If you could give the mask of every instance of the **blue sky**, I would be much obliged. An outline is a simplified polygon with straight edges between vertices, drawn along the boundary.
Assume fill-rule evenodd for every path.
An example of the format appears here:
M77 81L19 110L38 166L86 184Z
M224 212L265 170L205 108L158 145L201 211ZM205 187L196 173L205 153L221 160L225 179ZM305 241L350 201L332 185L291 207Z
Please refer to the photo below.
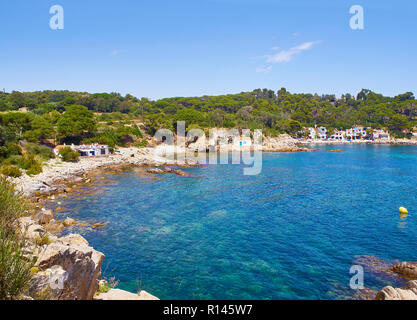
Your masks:
M130 93L139 97L159 98L177 96L195 96L241 92L261 88L277 89L285 87L292 92L343 94L347 92L355 94L364 87L390 96L407 91L417 92L417 43L415 39L417 32L417 2L410 0L383 1L365 0L287 0L166 0L121 0L117 1L79 0L2 0L0 4L0 87L9 91L16 90L25 91L60 89L94 92L111 92ZM357 3L364 8L365 30L351 30L349 8ZM60 4L64 9L64 30L49 29L50 6Z

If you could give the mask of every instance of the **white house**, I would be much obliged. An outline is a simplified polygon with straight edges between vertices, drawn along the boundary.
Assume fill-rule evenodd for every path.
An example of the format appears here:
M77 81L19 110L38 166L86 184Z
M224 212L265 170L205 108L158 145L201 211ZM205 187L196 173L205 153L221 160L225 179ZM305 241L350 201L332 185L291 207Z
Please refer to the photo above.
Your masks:
M343 131L338 131L336 130L332 136L329 138L332 140L344 141L345 139L345 132Z
M373 132L373 139L388 140L390 139L390 134L386 131L379 129L374 129Z
M317 129L318 137L319 139L324 140L327 138L327 129L324 127L318 127Z
M311 139L316 139L316 135L317 136L315 128L307 128L307 129L309 132L308 138Z
M86 157L95 156L105 156L110 154L109 147L106 145L93 144L91 145L87 145L73 146L72 144L71 148L79 152L81 157L82 156L88 156Z
M70 147L74 150L79 152L80 156L84 156L88 157L95 156L105 156L110 154L109 146L105 145L93 144L91 145L81 145L77 146L73 145L69 146ZM59 145L55 147L53 151L54 151L55 155L59 155L59 150L68 146L65 145Z

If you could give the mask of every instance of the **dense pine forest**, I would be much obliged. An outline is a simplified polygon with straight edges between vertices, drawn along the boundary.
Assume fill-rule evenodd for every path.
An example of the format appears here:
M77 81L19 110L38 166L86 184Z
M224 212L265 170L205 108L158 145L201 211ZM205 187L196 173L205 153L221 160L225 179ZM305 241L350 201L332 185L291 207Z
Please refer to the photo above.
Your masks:
M53 157L50 146L61 143L87 143L98 142L114 147L128 144L143 147L147 143L142 134L153 135L158 128L175 129L175 125L178 120L184 120L188 129L195 127L205 129L212 127L263 129L264 134L273 136L284 132L294 135L303 133L303 127L326 126L329 130L344 129L359 125L375 128L387 128L394 137L409 137L417 120L417 102L412 92L407 92L393 97L389 97L364 89L355 96L346 93L337 99L335 95L293 94L282 88L278 91L257 89L251 92L216 96L166 98L154 101L146 98L137 98L128 94L123 96L118 93L94 93L64 91L0 92L0 157L3 172L18 175L17 169L24 169L34 174L42 170L41 162Z

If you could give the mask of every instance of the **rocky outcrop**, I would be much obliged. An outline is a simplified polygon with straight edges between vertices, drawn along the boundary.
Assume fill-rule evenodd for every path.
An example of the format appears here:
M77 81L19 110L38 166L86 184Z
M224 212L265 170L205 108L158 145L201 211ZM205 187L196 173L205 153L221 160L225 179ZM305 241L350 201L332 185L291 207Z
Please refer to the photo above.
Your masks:
M94 299L95 300L159 300L158 298L154 296L143 290L139 292L141 293L136 294L128 292L123 290L117 289L110 289L108 292L97 295Z
M412 280L414 281L410 281L402 287L400 288L394 288L390 286L388 286L384 288L380 291L377 294L375 299L378 300L417 300L417 280Z
M153 166L157 167L171 165L193 165L197 163L192 159L175 160L166 156L178 151L177 149L167 148L162 145L155 148L120 148L118 153L104 157L82 157L79 162L66 162L62 163L59 159L53 159L49 160L47 165L43 167L43 172L35 176L29 176L25 174L17 178L13 178L13 182L16 184L17 190L21 191L27 196L37 198L47 196L62 192L69 193L73 191L68 185L70 183L88 182L89 179L87 175L90 172L97 169L108 168L124 165L129 166Z
M297 140L286 134L282 134L277 137L263 137L262 151L269 152L307 152L311 149L304 147L300 147Z
M408 280L417 280L417 263L413 263L403 262L402 263L395 265L391 270L400 276Z
M72 218L67 217L63 222L63 225L67 227L70 226L77 224L76 220Z
M51 293L51 299L68 300L91 300L98 288L98 283L101 273L101 266L104 259L104 255L89 246L87 241L79 235L70 235L62 238L58 238L55 242L48 245L43 248L38 255L36 265L40 270L34 277L32 285L30 289L31 296L39 296L47 292Z
M160 168L150 168L146 170L148 172L146 173L156 174L169 173L173 173L179 176L187 176L187 173L182 170L173 169L168 167L162 169Z
M54 217L52 211L53 210L41 210L35 217L35 219L39 224L44 225L49 223Z
M395 288L391 286L387 286L377 293L376 300L417 300L417 263L402 262L395 265L388 270L395 275L400 277L411 281L407 282L405 285L400 288Z
M33 272L37 272L33 275L29 291L30 299L65 300L92 300L97 292L99 287L99 283L101 276L101 267L105 257L102 253L97 251L89 245L88 241L78 234L70 234L59 238L47 232L44 227L37 223L41 217L37 215L33 217L24 217L19 219L18 226L19 230L24 234L27 242L27 254L34 255L36 259L36 263ZM95 299L102 300L157 300L157 298L144 291L139 294L135 294L117 289L110 289L110 291L99 295ZM39 245L39 240L45 235L49 242ZM45 227L58 222L51 220Z
M30 240L35 240L43 236L46 233L45 228L35 222L31 217L23 217L18 220L18 231L19 229L21 235L23 235L25 239Z

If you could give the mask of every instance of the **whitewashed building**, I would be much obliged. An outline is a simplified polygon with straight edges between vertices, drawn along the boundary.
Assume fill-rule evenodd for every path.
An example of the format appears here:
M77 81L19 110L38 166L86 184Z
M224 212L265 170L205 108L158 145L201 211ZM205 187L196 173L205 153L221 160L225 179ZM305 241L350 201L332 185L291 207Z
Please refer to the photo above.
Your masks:
M95 156L105 156L110 154L109 146L105 145L93 144L91 145L85 145L73 146L72 144L71 148L79 152L81 157L82 156L88 156L86 157Z
M389 132L386 131L381 129L374 129L373 132L373 139L384 140L389 140L390 138L390 136Z
M317 134L319 139L323 140L327 139L327 131L326 127L318 127L317 130Z
M316 130L315 128L307 128L307 129L309 133L308 138L313 140L316 139L317 135Z
M90 145L80 145L76 146L72 144L70 147L74 150L79 152L80 156L86 157L97 156L106 156L110 154L109 146L105 145L94 144ZM59 155L59 150L64 149L62 148L69 147L66 145L59 145L55 147L53 151L54 151L55 155Z
M333 134L332 136L331 134L330 140L344 141L346 139L345 136L345 132L343 131L338 131L336 130Z

